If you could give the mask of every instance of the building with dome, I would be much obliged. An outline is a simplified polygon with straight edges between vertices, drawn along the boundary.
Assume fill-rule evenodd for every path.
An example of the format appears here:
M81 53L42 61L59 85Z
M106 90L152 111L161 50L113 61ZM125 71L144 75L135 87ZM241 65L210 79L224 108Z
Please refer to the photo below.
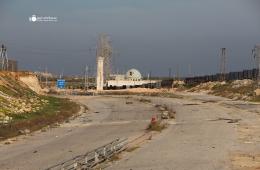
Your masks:
M124 74L119 74L111 75L111 80L108 80L106 84L107 88L111 89L122 88L128 88L141 87L145 87L146 85L153 84L154 88L156 85L156 87L160 86L160 81L156 80L143 80L141 73L137 69L133 68L129 70Z
M126 78L127 80L136 81L140 81L142 78L142 76L140 72L136 69L131 69L129 70L128 70L126 74Z

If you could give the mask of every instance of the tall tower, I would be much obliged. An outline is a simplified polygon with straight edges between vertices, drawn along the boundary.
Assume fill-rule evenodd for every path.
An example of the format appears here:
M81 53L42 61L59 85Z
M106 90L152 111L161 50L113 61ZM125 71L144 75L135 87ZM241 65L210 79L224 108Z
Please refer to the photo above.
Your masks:
M103 90L103 83L110 79L111 69L111 68L112 48L110 44L110 42L107 35L105 34L101 34L98 41L97 48L96 56L97 58L97 75L96 79L97 83L97 90ZM101 82L102 84L102 89L101 86Z
M220 77L220 81L225 81L226 79L226 59L227 61L226 56L226 48L221 48L221 52L220 59L221 59L220 64L220 75L221 73Z
M8 60L7 53L7 49L3 44L0 49L0 70L5 71L9 70L8 69Z
M98 57L97 60L97 75L96 79L97 91L101 91L103 90L104 82L104 73L103 75L104 71L104 58L102 57Z
M99 57L103 57L104 59L104 81L109 80L111 72L111 67L112 51L112 47L111 47L109 39L107 35L103 33L101 33L98 41L97 54L97 58Z

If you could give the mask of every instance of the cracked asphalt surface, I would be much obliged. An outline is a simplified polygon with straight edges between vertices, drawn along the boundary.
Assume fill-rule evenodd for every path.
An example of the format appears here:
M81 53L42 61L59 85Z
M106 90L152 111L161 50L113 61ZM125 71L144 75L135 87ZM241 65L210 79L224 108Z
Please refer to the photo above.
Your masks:
M130 153L122 154L122 158L118 161L111 163L107 169L116 170L169 170L225 170L234 169L231 155L236 152L255 154L260 153L260 140L257 138L249 138L247 134L242 133L238 130L245 125L254 125L257 129L260 122L259 105L241 101L233 101L229 99L202 94L189 93L183 94L183 98L175 98L143 97L151 100L151 103L144 103L139 101L140 96L96 96L92 97L86 96L71 96L72 99L88 106L90 111L83 113L73 120L63 124L59 127L50 129L45 132L35 132L30 135L17 137L18 140L9 145L0 144L0 165L1 169L44 169L50 166L91 150L103 145L119 137L126 137L133 138L143 134L148 124L151 117L159 111L153 106L156 104L165 105L177 111L176 120L170 124L168 128L134 151ZM227 122L236 118L239 121ZM133 104L125 104L130 100Z

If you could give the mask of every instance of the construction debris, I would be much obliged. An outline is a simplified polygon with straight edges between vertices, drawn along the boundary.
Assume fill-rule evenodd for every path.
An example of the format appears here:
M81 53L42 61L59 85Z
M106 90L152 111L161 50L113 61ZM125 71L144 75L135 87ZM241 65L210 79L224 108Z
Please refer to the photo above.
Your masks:
M250 85L254 83L254 81L253 80L245 79L243 80L236 80L231 83L232 88L237 88Z

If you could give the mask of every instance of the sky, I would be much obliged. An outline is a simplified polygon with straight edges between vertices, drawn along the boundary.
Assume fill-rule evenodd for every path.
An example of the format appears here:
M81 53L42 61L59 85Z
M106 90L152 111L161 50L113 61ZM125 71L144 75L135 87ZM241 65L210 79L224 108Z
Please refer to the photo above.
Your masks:
M205 75L220 72L220 48L227 48L227 71L235 71L254 68L255 62L251 55L251 51L255 44L260 43L260 0L254 0L72 0L0 0L0 43L7 46L9 58L18 60L20 69L36 71L42 71L46 68L51 72L56 74L77 75L83 74L85 65L89 66L91 74L95 74L96 64L95 50L98 37L100 33L107 33L114 51L112 60L114 72L123 73L132 68L136 68L144 75L150 73L154 76L168 76L170 67L173 77L178 71L180 76L199 75ZM28 18L34 15L40 16L48 16L57 17L58 22L30 22Z

